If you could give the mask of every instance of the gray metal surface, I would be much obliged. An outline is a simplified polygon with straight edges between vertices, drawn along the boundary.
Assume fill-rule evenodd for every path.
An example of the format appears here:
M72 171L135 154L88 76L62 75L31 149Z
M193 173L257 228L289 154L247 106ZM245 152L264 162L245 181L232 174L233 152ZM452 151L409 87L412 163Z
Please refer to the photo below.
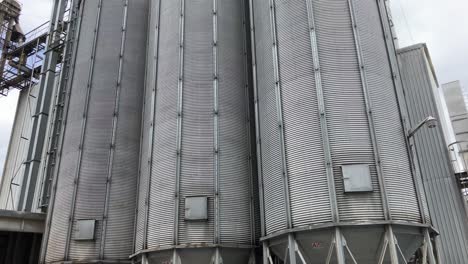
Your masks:
M455 145L457 151L458 150L462 160L461 162L461 170L466 171L468 167L468 113L466 101L465 92L460 81L454 81L446 84L442 84L442 89L446 103L451 123L455 136L456 141L461 143ZM454 142L449 142L450 144Z
M148 37L147 73L143 131L143 141L140 171L138 214L135 247L136 255L143 252L154 251L177 247L182 263L196 263L188 257L193 252L185 248L218 245L233 245L248 248L255 244L255 216L252 178L256 175L252 170L251 162L249 97L246 90L249 83L245 48L246 38L244 4L240 1L223 0L169 1L151 1ZM207 221L187 221L185 200L195 196L208 197ZM166 255L174 261L173 252L161 251L149 259L155 259ZM198 254L210 259L214 251L201 249ZM251 249L245 249L248 255Z
M354 223L358 221L379 221L386 220L422 223L418 196L411 170L403 125L401 119L391 61L396 52L387 44L382 15L380 3L370 0L328 1L306 0L260 0L251 2L254 17L256 65L255 69L258 98L259 140L260 144L264 209L266 234L272 237L291 228L297 229L328 224ZM342 166L359 164L369 166L373 192L345 193L342 171ZM292 226L288 225L288 207L290 207ZM286 175L288 180L287 191L283 190ZM362 251L356 252L358 262Z
M46 262L69 260L93 261L100 260L126 260L132 251L135 195L138 169L139 137L144 74L145 53L147 0L130 1L95 0L81 2L82 14L82 21L75 69L71 76L71 86L68 115L57 178L57 188L46 255ZM90 241L76 241L76 220L89 219L96 220L95 240Z
M15 117L9 143L1 181L0 198L0 208L6 210L19 210L19 202L23 184L25 166L24 163L27 159L27 152L29 148L29 137L31 133L34 111L37 100L36 99L39 86L34 86L29 89L19 92L19 94Z
M384 220L382 200L376 165L381 164L392 219L415 222L421 221L402 127L383 33L377 3L368 0L336 1L332 2L312 1L309 9L313 16L307 14L307 1L274 1L273 15L276 22L281 90L275 92L274 61L271 54L272 32L269 27L270 6L267 0L254 2L256 36L257 72L262 153L263 180L265 195L265 209L267 234L286 227L286 213L279 211L286 200L281 192L281 157L278 125L276 113L275 93L281 93L284 122L288 174L293 223L295 227L307 224L314 224L331 221L329 192L325 173L328 162L321 144L324 135L320 130L320 116L325 114L334 175L340 221L363 220ZM365 164L370 166L374 192L358 194L344 194L340 165ZM314 63L308 20L313 18L318 57ZM315 93L318 87L314 76L317 71L321 72L321 85L324 101L324 113L319 113L320 93ZM370 127L366 108L366 93L372 104L373 127ZM380 152L380 159L377 163L370 132L375 133L375 142ZM361 74L361 68L365 71L365 79ZM353 30L355 24L358 37ZM368 90L363 90L364 84Z
M436 129L423 128L414 135L415 147L424 186L433 225L440 233L436 241L438 253L442 263L465 263L468 258L468 221L465 206L450 163L442 129L439 125ZM436 102L438 94L438 84L427 48L425 44L419 44L398 50L398 57L404 85L406 102L409 112L409 121L413 127L428 116L433 116L440 120Z

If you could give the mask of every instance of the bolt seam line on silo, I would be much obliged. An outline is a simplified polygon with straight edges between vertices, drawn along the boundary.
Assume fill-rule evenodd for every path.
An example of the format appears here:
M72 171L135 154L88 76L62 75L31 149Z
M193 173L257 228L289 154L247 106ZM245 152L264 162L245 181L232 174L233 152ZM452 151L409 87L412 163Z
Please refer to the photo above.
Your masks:
M219 169L219 112L218 95L219 91L218 84L219 77L218 66L218 51L217 47L218 43L218 31L217 24L218 20L217 7L217 0L213 0L213 8L212 12L213 18L213 41L212 45L213 61L213 82L214 104L213 109L214 141L214 182L215 186L214 201L215 216L214 223L214 243L216 244L220 243L220 232L219 228L220 214L220 208L219 194L220 188Z
M259 105L257 76L256 53L256 48L254 18L254 11L253 0L249 0L250 33L251 37L250 43L251 47L251 60L253 85L254 97L255 119L255 126L257 163L257 171L259 198L260 210L261 236L265 236L266 234L265 226L264 203L263 175L262 164L261 134L260 129Z
M248 162L249 174L248 172L250 187L249 185L250 201L249 199L250 207L250 226L251 244L255 246L255 236L256 232L255 227L255 215L254 192L254 186L255 186L253 178L253 161L252 156L251 119L250 112L251 104L249 93L249 89L250 85L249 80L248 59L247 54L247 39L246 8L246 1L240 1L241 3L242 21L241 25L243 34L243 46L244 74L244 87L246 107L246 120L247 142L249 150L248 155Z
M415 189L416 198L418 203L419 210L422 223L427 223L422 199L422 195L419 184L416 178L420 176L415 170L413 166L414 162L410 148L410 143L408 140L409 122L407 109L404 103L405 102L404 98L403 85L399 68L396 61L396 52L395 43L393 42L393 33L386 25L385 20L390 23L386 5L380 1L386 1L384 0L376 0L377 2L378 10L381 22L381 26L385 40L385 44L391 72L393 78L392 79L396 96L397 103L399 111L403 135L405 139L405 145L410 164L410 171ZM389 42L389 36L392 40Z
M270 0L270 23L272 39L273 40L272 47L273 63L275 83L276 105L278 126L280 145L280 152L282 163L282 173L284 189L284 194L286 211L286 215L287 227L288 229L293 227L292 223L291 208L289 190L289 181L288 177L286 156L285 149L284 124L283 120L282 99L280 77L279 69L278 40L277 35L276 12L276 0Z
M89 108L89 104L90 94L92 87L92 83L94 72L95 60L97 43L98 39L98 33L100 25L102 8L102 0L99 0L97 10L96 22L94 31L94 35L89 66L89 71L88 75L85 102L83 114L83 118L81 126L81 135L80 142L78 147L79 149L77 165L75 173L74 186L72 197L72 203L70 208L69 223L67 232L67 236L64 255L64 260L68 260L73 223L74 216L79 182L83 152L85 133L87 125L87 117Z
M184 16L185 12L185 0L180 0L180 6L179 29L179 71L177 111L177 119L176 154L176 177L175 200L175 212L174 225L173 242L174 246L178 246L179 220L180 194L180 180L181 164L182 132L183 104L183 95L184 61L184 40L185 20Z
M155 39L156 45L154 45L154 55L155 53L154 61L155 69L154 76L154 80L151 80L150 83L146 83L147 88L148 90L148 85L152 85L151 87L152 91L151 96L151 111L150 124L148 136L149 143L148 144L150 155L148 161L148 175L146 192L145 197L145 212L143 228L142 241L142 245L143 249L147 249L148 245L148 228L149 222L150 200L151 196L152 176L152 165L154 154L154 148L155 126L157 86L159 58L159 44L160 22L160 18L161 0L157 1L157 16L156 18L157 22L155 30ZM148 76L148 72L146 72L146 77ZM150 18L147 19L150 21Z
M101 236L99 258L104 260L104 254L107 231L107 227L109 210L109 200L110 196L112 176L113 168L113 164L115 160L115 154L117 131L119 113L119 109L122 86L122 81L123 59L125 50L126 38L127 25L128 13L128 0L124 0L123 13L123 18L121 32L121 43L119 55L118 75L116 84L114 106L112 122L111 143L110 142L106 186L106 191L104 203L104 210L102 227Z
M330 203L333 223L339 223L339 212L337 202L336 194L332 161L330 145L328 133L326 112L325 105L325 101L323 91L318 45L313 4L312 5L312 0L307 0L307 6L309 29L313 63L315 70L315 80L316 92L320 118L320 122L322 138L322 143L325 157L326 175L327 176L329 193L331 202Z
M377 171L378 180L381 193L381 197L384 213L385 220L390 220L392 219L387 198L387 194L385 186L385 180L384 173L382 168L380 152L380 147L378 143L374 120L373 113L372 101L369 93L366 69L364 63L364 59L363 54L357 21L355 7L353 1L355 0L347 0L348 2L349 10L351 18L354 40L358 59L361 83L364 96L368 122L372 145L374 154L375 164Z
M58 149L61 150L57 152L56 157L57 163L53 171L52 178L52 183L47 215L47 220L43 238L40 260L43 264L45 261L52 219L54 209L58 178L58 174L61 166L61 156L63 148L65 130L67 125L66 119L68 114L70 103L69 104L72 85L74 79L74 75L72 74L66 85L67 86L66 91L68 91L65 98L65 104L63 116L64 119L62 123L62 132L58 141ZM76 57L79 40L79 36L81 31L81 19L83 15L84 7L85 3L82 4L81 10L76 18L76 35L70 36L70 38L76 38L76 42L73 47L72 59L73 63L71 68L69 70L69 74L74 72L76 61ZM77 3L73 0L71 6L73 9L78 8L79 10L79 4L74 5ZM76 15L77 10L73 10L72 15Z

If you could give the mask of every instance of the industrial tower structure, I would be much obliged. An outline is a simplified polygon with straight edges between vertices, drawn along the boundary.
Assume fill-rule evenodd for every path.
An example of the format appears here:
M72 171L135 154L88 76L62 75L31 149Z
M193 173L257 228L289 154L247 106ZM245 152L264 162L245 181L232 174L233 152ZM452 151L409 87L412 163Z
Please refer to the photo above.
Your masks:
M359 263L441 263L443 254L434 254L433 237L438 233L433 227L420 170L415 169L415 159L410 147L414 132L406 105L388 9L384 0L257 0L243 1L221 0L55 0L45 48L41 77L30 135L16 210L31 212L47 212L40 263L140 263L149 264L262 263L266 264ZM33 77L37 68L29 67L29 72Z

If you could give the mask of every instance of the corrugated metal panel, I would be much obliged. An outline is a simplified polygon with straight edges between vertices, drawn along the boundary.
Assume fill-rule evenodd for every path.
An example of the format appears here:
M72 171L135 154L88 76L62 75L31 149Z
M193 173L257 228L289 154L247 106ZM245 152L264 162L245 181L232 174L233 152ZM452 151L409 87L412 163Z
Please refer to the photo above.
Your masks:
M47 255L47 261L63 260L64 257L72 260L125 259L132 253L132 244L127 242L133 238L135 191L138 167L139 138L145 50L144 46L146 34L146 0L133 1L125 8L126 1L117 1L103 0L98 20L99 1L87 1L84 7L83 21L77 54L77 69L72 73L73 79L69 114L67 120L61 165L58 177L58 186ZM79 219L97 219L95 238L93 241L75 241L76 227L71 227L70 238L68 234L70 212L74 224ZM94 31L96 23L99 27L95 44L95 56L93 56ZM104 242L101 243L103 223L107 219ZM78 180L78 187L74 187L75 176ZM71 200L75 188L76 194L75 201ZM126 18L128 18L125 31L123 27ZM119 76L120 65L123 70ZM108 215L105 220L106 206ZM125 39L132 40L124 44ZM70 211L70 207L74 205L74 210ZM64 252L68 246L70 252ZM115 141L112 145L114 133Z
M213 36L213 30L212 1L204 0L194 0L185 2L184 62L183 69L184 82L183 87L183 93L182 144L180 186L180 200L179 235L180 243L184 243L213 241L214 235L214 208L213 204L214 184L214 155L213 90L213 56L212 52ZM184 220L184 196L204 195L209 197L209 222L189 223Z
M333 199L336 195L339 221L365 220L383 220L386 203L380 187L383 180L386 184L393 219L417 222L421 219L408 157L385 39L376 2L368 0L351 0L321 1L315 0L273 1L274 9L270 8L269 1L254 1L259 107L265 210L265 224L268 235L286 227L283 181L281 173L281 146L274 86L274 60L271 49L275 52L272 30L277 32L279 69L285 136L285 144L290 196L294 227L331 221ZM364 164L370 166L373 189L372 193L344 194L341 165ZM327 182L327 145L330 145L334 182ZM321 99L324 100L326 120L320 117ZM270 9L274 15L273 20L269 17ZM318 56L314 56L314 49L318 49ZM381 161L382 173L377 169ZM336 188L329 193L329 187ZM322 133L328 137L323 139Z
M160 1L155 2L150 2L148 14L149 22L147 26L147 31L146 46L147 50L146 57L145 82L145 90L143 100L143 112L140 148L140 161L137 200L137 207L135 229L135 251L142 250L146 241L145 234L146 225L147 201L147 195L149 191L149 172L152 146L150 146L153 139L151 133L153 126L153 116L154 112L153 105L155 98L153 95L156 89L155 80L157 72L155 66L157 64L158 56L157 58L158 45L154 45L152 42L159 32L159 19Z
M320 123L314 74L315 70L313 62L308 23L308 10L305 0L285 1L276 1L276 14L278 42L278 48L280 63L280 75L285 135L287 166L288 172L293 226L299 226L312 223L329 222L331 218L331 211L329 200L322 197L329 197L323 148L317 147L322 145L321 131L315 126ZM308 180L310 175L314 175L315 181Z
M220 212L220 243L239 243L248 244L252 243L253 230L251 228L253 218L251 210L251 180L252 174L249 164L250 134L247 126L249 103L245 87L247 80L244 57L244 44L245 34L243 21L239 18L243 16L243 6L240 1L224 0L217 0L218 6L218 62L219 82L218 86L219 122L219 158Z
M32 125L32 118L33 112L36 106L36 99L38 91L38 86L33 87L19 92L17 107L9 144L3 170L3 174L1 178L2 182L0 192L0 208L6 210L18 210L18 204L23 183L24 169L24 163L27 158L27 153L29 145L29 137L31 133Z
M251 208L251 169L249 163L249 130L246 122L248 117L246 91L247 78L244 57L244 44L243 11L241 2L225 0L217 0L214 14L214 0L198 0L194 1L162 1L160 14L156 2L151 10L149 59L156 56L157 60L149 61L147 79L147 95L151 96L149 90L155 88L156 92L154 130L153 135L143 135L154 137L150 179L143 179L147 175L142 171L139 188L144 191L150 181L149 216L147 226L148 248L178 244L211 243L215 242L215 222L219 221L220 243L252 245L253 232L252 228L253 212ZM192 196L208 196L208 221L186 221L184 217L185 213L185 197ZM144 231L142 213L138 215L137 242L137 250L142 248ZM218 170L219 190L219 219L215 214L215 183ZM142 149L142 164L150 159L150 150ZM158 12L160 16L159 41L154 33ZM151 123L151 107L146 106L144 120ZM140 208L144 208L144 194L140 194ZM177 152L179 136L181 141L180 159ZM219 143L219 153L215 152L215 142ZM219 105L217 113L215 109L215 101ZM180 116L178 116L179 107L183 108ZM219 170L215 164L218 156ZM152 131L147 124L144 129ZM183 46L178 42L183 38ZM148 98L146 104L151 103ZM177 191L181 191L176 198ZM182 74L180 80L179 70Z
M366 110L356 44L352 26L351 13L348 1L342 0L331 3L318 1L314 2L317 32L319 56L321 65L322 78L332 159L334 170L336 193L340 220L344 221L364 219L383 219L382 206L373 150L370 134L370 130ZM341 170L341 166L349 164L365 164L371 166L371 174L373 187L375 191L371 193L351 194L345 194L344 189Z
M88 102L87 116L82 144L81 162L78 169L78 183L73 220L78 219L97 219L96 234L101 232L104 211L109 153L112 135L112 119L114 108L114 92L118 74L119 57L115 55L120 53L121 30L123 10L123 4L119 1L102 1L102 7L95 56L93 74ZM83 258L88 259L99 258L99 249L101 237L97 235L94 242L88 242L74 241L75 230L72 230L69 253L70 260Z
M148 13L146 1L134 1L128 1L126 27L125 45L122 59L126 65L122 65L121 84L121 90L116 131L115 152L114 156L110 189L108 218L104 252L104 258L115 259L124 259L128 257L128 252L132 252L133 246L129 242L133 240L133 226L135 210L134 210L136 194L137 169L140 137L141 100L143 93L143 89L137 89L144 86L142 76L144 70L145 52L145 46L147 21L141 17Z
M464 263L468 256L468 231L466 225L468 221L462 196L459 190L450 163L441 127L430 129L424 127L414 135L415 141L415 146L425 189L433 225L439 230L440 234L437 247L439 256L444 263ZM424 44L413 46L400 50L398 56L404 85L406 102L409 112L410 123L413 127L429 115L439 118L434 96L438 96L438 89L435 77L432 73L430 59Z
M280 143L277 116L277 111L272 52L272 36L270 20L270 9L268 0L261 0L254 4L256 36L257 63L258 67L257 77L258 85L259 114L261 130L262 161L264 184L264 195L265 225L268 234L286 228L286 217L283 176L282 175L282 164L280 152Z
M174 48L177 44L179 40L179 29L180 1L161 1L159 47L157 51L158 57L157 65L165 65L160 67L156 65L157 69L156 81L151 88L156 88L156 95L155 122L153 150L154 155L152 165L150 207L148 225L148 247L173 245L175 210L175 200L174 195L176 188L176 147L177 113L179 54L179 50ZM152 16L157 16L157 10L153 10ZM157 44L153 42L152 45Z
M65 247L69 223L69 216L72 199L74 175L77 166L76 162L79 155L79 150L81 126L81 121L83 117L84 104L86 91L86 81L88 74L94 35L93 29L95 28L97 12L97 3L87 2L83 5L84 10L83 12L80 37L80 42L77 51L77 55L75 71L72 75L72 88L70 95L69 109L67 119L67 126L64 132L64 143L60 159L60 165L57 182L57 191L55 199L48 244L47 242L46 262L50 262L63 260L65 252Z
M370 99L373 104L374 127L379 148L382 167L392 219L421 222L420 212L414 184L412 176L404 137L405 137L398 109L395 87L392 81L392 73L389 63L382 63L389 61L385 43L385 37L383 33L376 1L368 0L354 0L356 8L356 21L361 39L361 46L363 57L363 61L366 71Z

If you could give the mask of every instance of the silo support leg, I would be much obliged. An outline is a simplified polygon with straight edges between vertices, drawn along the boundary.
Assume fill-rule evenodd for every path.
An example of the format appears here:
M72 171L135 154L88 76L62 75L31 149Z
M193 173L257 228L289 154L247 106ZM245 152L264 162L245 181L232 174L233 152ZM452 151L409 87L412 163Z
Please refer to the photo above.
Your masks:
M142 255L142 259L141 263L144 264L149 264L148 259L146 254L144 254Z
M331 242L329 250L325 264L330 264L333 254L336 242L334 236Z
M383 264L385 259L385 257L387 250L388 246L388 242L387 235L385 235L383 239L382 247L381 248L380 253L379 260L378 264Z
M217 247L215 250L215 251L212 258L211 264L223 264L223 262L220 252L219 248Z
M174 251L173 249L173 254L171 264L181 264L181 262L180 258L176 249Z
M258 263L256 261L256 254L254 249L252 249L251 252L249 259L248 264L254 264Z
M398 253L397 248L396 239L393 232L392 226L388 225L386 228L386 234L388 242L389 251L390 255L391 264L398 264L399 262L398 257Z
M273 264L273 262L268 246L264 241L263 243L263 264Z
M296 257L296 242L294 237L293 234L289 234L288 237L288 246L289 264L297 264Z
M434 248L433 248L429 232L430 231L426 228L424 231L424 238L425 256L426 260L422 263L427 264L425 263L433 264L437 264L437 262L434 253Z
M335 230L335 239L336 245L337 263L340 264L345 264L345 255L344 253L345 241L342 235L340 228L336 227Z

